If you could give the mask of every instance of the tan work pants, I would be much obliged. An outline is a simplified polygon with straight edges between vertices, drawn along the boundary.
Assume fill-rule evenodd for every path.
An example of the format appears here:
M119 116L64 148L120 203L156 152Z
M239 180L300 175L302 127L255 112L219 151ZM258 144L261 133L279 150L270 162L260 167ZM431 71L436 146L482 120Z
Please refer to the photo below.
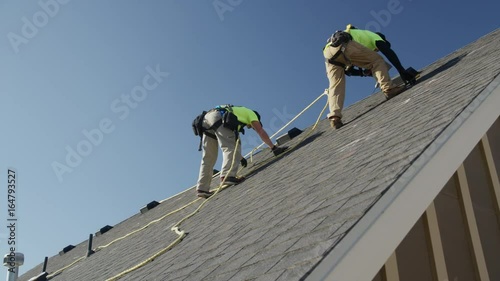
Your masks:
M334 60L347 65L354 65L366 69L371 69L374 77L380 85L381 90L385 92L394 87L390 79L387 65L383 58L374 51L371 50L354 41L351 41L346 44L344 52L349 61L345 60L344 55L341 54ZM325 62L327 75L329 81L328 98L330 113L328 114L328 118L336 116L341 118L345 95L345 75L344 70L342 67ZM327 60L333 57L340 47L331 47L331 46L324 50L324 55Z
M203 152L197 185L197 190L209 191L213 173L213 168L217 160L218 154L218 145L221 149L223 154L223 161L220 176L236 176L237 171L241 157L241 145L236 146L236 136L234 132L226 128L221 125L217 130L210 130L207 132L214 134L217 139L214 139L204 134L202 142ZM207 113L203 122L203 127L209 128L216 122L221 119L221 114L215 110ZM232 169L230 169L233 159L235 157L234 163Z

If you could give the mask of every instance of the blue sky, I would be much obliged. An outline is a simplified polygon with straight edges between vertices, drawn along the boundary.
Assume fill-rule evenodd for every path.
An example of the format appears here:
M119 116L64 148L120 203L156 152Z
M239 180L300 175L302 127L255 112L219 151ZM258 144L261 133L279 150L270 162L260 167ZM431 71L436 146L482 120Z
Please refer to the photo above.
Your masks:
M349 23L384 33L405 66L420 69L499 27L498 13L500 4L496 1L367 0L359 1L284 1L244 0L84 1L54 0L24 1L0 0L0 91L1 97L0 180L4 199L0 203L1 218L7 226L7 169L13 168L17 170L16 205L16 249L25 254L23 272L42 262L45 256L53 256L69 244L76 245L105 225L114 225L136 213L146 203L172 196L194 185L197 178L201 153L197 151L198 139L192 133L191 122L197 114L218 104L230 103L256 109L262 115L264 127L271 135L319 95L328 86L321 49L329 35ZM375 83L373 78L353 78L347 80L346 106L371 94ZM311 125L327 101L323 99L292 125L302 129ZM247 152L260 143L255 132L249 131L243 138L243 149ZM5 226L0 233L0 253L8 253L7 238L9 234Z

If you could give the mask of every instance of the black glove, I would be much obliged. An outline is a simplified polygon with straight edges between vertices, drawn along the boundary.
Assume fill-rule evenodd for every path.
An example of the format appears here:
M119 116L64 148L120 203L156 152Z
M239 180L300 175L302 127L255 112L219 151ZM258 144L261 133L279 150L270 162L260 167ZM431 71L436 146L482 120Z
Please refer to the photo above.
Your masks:
M402 78L405 83L405 84L414 85L416 82L415 76L411 74L406 71L405 71L401 73L400 74L401 78Z
M243 167L247 167L247 163L248 164L246 159L244 158L243 157L240 161L240 162Z
M359 77L367 76L364 70L360 68L354 67L351 66L346 69L345 70L345 74L348 76L361 76Z
M281 147L275 146L273 146L272 151L275 157L276 156L277 156L282 153L284 152L289 148L286 146Z
M345 67L344 73L345 71L345 75L349 76L353 76L355 71L354 72L354 67L347 67L346 69Z

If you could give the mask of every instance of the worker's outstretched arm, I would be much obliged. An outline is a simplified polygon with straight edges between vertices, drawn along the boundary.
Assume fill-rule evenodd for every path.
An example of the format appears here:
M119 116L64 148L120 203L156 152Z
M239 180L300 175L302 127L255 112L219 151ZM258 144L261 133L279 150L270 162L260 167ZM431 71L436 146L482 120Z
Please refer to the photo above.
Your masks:
M267 144L271 149L274 155L277 156L286 151L288 148L287 146L283 146L279 147L274 145L270 139L267 133L262 127L259 121L252 121L252 124L251 124L254 129L259 135L263 142Z
M273 148L274 145L269 137L267 133L263 128L260 123L261 122L256 121L252 121L251 125L255 131L256 131L263 142L271 148Z

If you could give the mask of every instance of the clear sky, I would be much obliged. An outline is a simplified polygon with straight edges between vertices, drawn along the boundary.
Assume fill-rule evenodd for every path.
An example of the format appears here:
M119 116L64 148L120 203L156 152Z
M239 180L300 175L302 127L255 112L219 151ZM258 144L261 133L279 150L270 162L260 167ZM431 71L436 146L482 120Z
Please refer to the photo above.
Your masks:
M21 269L21 273L42 262L44 257L55 255L67 245L80 243L105 225L114 225L135 214L148 202L167 198L193 186L197 179L201 153L197 151L199 139L192 134L191 123L197 114L218 104L229 103L246 106L260 112L265 130L272 134L324 91L328 84L321 50L330 34L350 23L358 27L384 32L405 67L422 68L499 27L500 2L491 0L462 1L398 0L326 1L270 0L167 0L145 1L51 0L29 1L2 0L0 4L0 130L0 214L4 225L8 227L7 176L8 168L15 168L17 175L15 214L17 218L15 236L17 250L25 254L25 264ZM352 77L347 80L346 106L372 94L374 79ZM325 103L323 99L292 125L302 129L312 124ZM0 253L8 254L10 230L2 226L0 233ZM260 142L253 130L243 136L244 153Z

